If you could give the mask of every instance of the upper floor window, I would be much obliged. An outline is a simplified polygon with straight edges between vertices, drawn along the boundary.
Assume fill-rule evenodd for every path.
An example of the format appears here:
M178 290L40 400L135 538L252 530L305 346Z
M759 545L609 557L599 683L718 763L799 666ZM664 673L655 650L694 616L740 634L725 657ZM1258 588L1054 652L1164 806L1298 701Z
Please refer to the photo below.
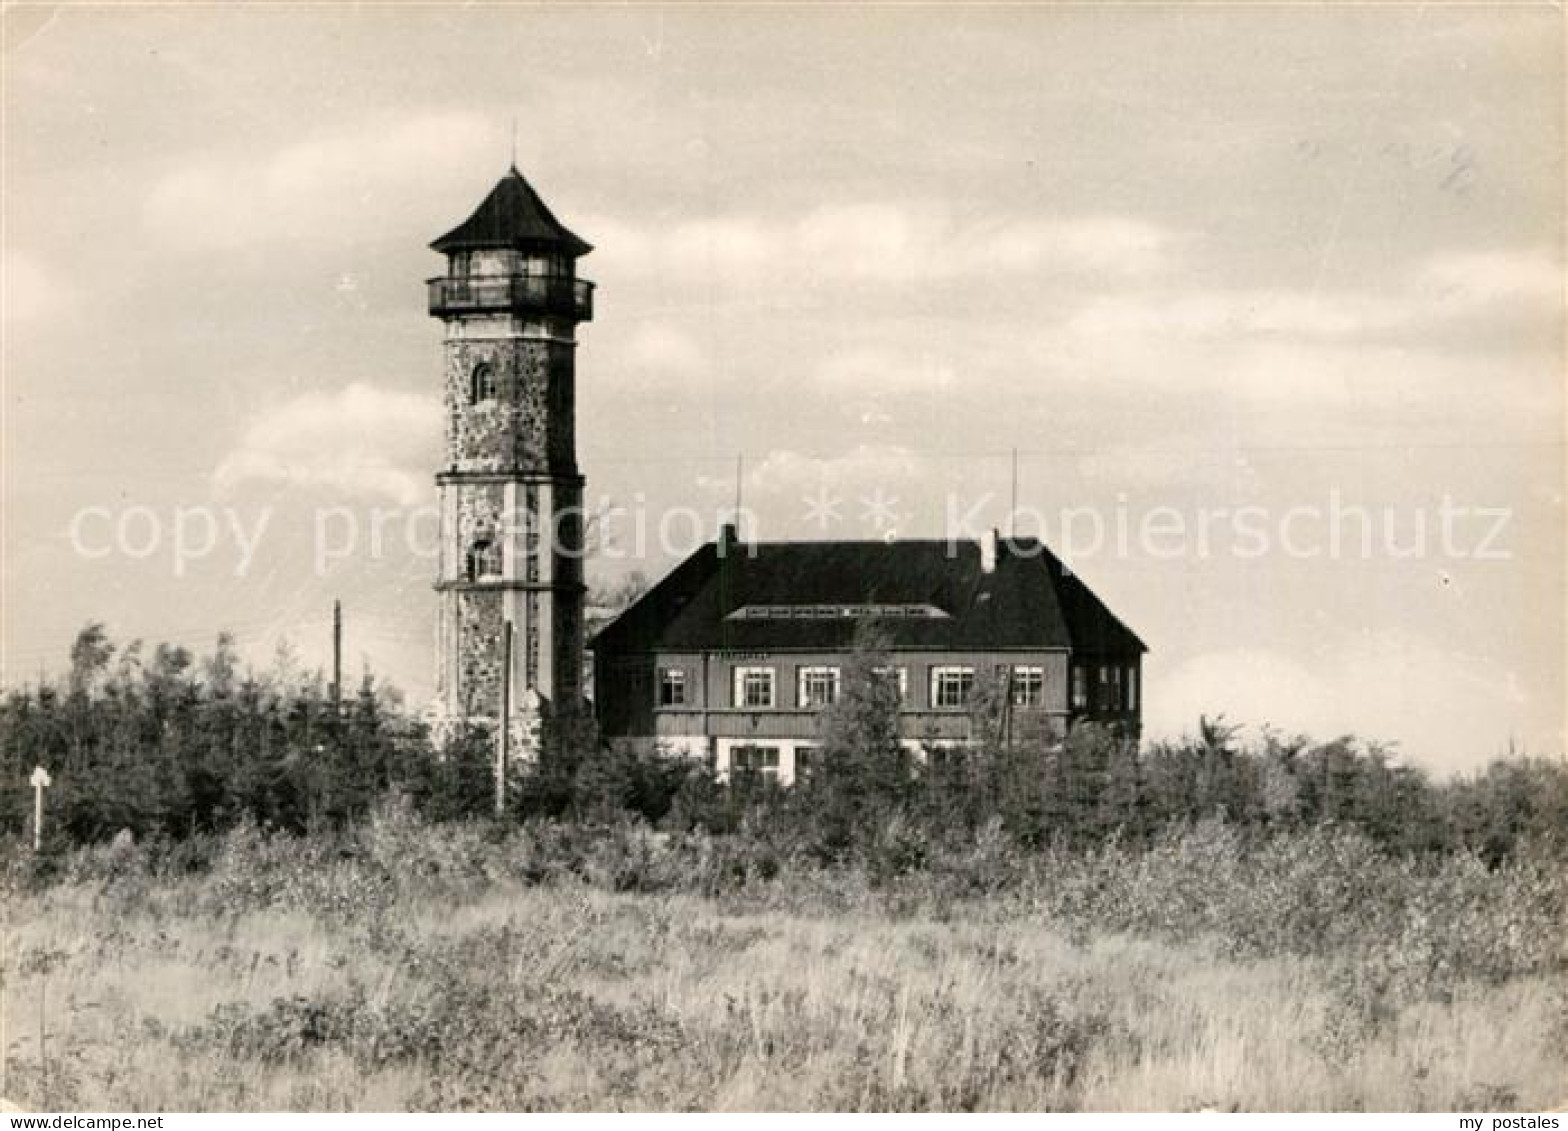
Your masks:
M733 674L732 701L734 706L744 708L773 708L775 700L774 673L772 667L736 667Z
M967 706L974 684L974 668L967 666L936 666L931 669L931 705L936 708L961 708Z
M1044 679L1043 668L1039 666L1013 666L1011 676L1011 704L1016 707L1038 707L1044 705Z
M489 537L481 537L472 542L466 554L465 573L467 580L474 581L501 577L502 573L502 557L500 544Z
M900 703L907 698L908 690L908 669L903 666L880 666L873 669L873 677L879 680L885 681L895 687Z
M686 705L687 700L686 672L679 668L661 668L659 672L659 707L670 707Z
M475 365L470 375L470 403L475 404L494 399L496 395L496 381L493 367L488 362L481 362Z
M1082 710L1088 708L1088 699L1086 679L1086 669L1081 665L1074 665L1072 669L1071 700L1071 707L1076 710Z
M1127 670L1126 695L1126 705L1128 710L1137 710L1139 706L1138 699L1138 668L1130 665Z
M799 668L797 702L802 708L824 707L835 703L839 697L840 668L828 666L808 666Z

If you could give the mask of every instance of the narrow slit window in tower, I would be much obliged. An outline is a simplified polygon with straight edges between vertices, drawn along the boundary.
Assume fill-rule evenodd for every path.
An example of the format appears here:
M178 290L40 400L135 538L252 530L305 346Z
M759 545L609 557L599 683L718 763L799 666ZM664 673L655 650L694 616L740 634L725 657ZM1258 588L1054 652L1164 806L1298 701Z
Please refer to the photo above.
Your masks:
M472 369L470 380L470 399L473 404L495 399L496 393L495 377L493 368L489 363L481 362Z

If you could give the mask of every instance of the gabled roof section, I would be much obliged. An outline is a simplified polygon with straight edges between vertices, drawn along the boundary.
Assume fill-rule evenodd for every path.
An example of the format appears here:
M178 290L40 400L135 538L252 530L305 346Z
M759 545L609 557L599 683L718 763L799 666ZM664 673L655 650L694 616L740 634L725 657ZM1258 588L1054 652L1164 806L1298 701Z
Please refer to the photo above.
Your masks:
M593 247L562 225L514 165L467 220L432 243L432 249L444 253L479 248L558 248L575 258L589 253Z
M1064 621L1068 625L1075 651L1086 654L1137 652L1148 652L1145 643L1101 601L1076 574L1069 570L1049 548L1034 540L1029 540L1041 550L1040 560L1051 577Z
M665 626L679 615L716 573L719 561L715 543L709 543L700 547L661 580L595 634L590 645L596 650L612 646L622 651L637 652L654 650Z
M946 616L906 615L875 618L896 647L983 651L995 648L1067 648L1087 654L1146 652L1144 644L1043 544L1033 539L1003 540L994 571L984 572L978 543L942 540L734 543L721 558L714 542L703 546L599 634L594 647L616 652L802 649L844 650L853 644L858 612L869 606L913 608L932 605ZM767 616L731 614L759 608L769 609ZM841 617L826 615L834 605L844 610ZM800 609L800 616L783 615L788 608Z

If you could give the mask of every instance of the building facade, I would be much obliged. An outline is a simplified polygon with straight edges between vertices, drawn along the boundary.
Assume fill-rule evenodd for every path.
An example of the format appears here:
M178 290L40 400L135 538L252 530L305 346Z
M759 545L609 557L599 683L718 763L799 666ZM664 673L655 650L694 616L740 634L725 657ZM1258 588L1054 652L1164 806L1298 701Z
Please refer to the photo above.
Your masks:
M466 221L430 245L447 258L445 273L428 281L430 313L444 323L444 465L436 475L440 527L434 723L439 738L464 721L494 728L505 713L518 750L525 753L545 713L582 707L583 613L581 477L575 451L575 328L592 317L593 284L577 276L577 261L592 248L560 223L514 166Z
M889 643L885 675L900 688L900 734L912 748L957 743L971 739L971 697L981 680L995 680L1002 693L1010 733L1059 738L1078 719L1114 724L1135 735L1140 728L1143 643L1038 540L989 536L979 541L741 543L728 527L718 541L700 548L594 638L595 708L601 735L610 740L652 740L672 753L710 759L721 777L743 770L787 785L820 746L821 713L838 697L860 624L874 621Z

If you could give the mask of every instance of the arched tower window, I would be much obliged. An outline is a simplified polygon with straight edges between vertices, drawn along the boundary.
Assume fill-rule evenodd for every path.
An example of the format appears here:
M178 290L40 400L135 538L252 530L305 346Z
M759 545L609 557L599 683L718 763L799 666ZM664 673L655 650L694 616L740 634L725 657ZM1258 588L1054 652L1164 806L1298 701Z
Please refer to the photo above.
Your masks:
M502 571L502 557L500 545L489 537L479 537L472 542L466 554L465 571L466 578L469 582L500 578Z
M475 404L494 399L496 395L496 385L493 367L488 363L482 362L474 366L470 376L470 402Z

